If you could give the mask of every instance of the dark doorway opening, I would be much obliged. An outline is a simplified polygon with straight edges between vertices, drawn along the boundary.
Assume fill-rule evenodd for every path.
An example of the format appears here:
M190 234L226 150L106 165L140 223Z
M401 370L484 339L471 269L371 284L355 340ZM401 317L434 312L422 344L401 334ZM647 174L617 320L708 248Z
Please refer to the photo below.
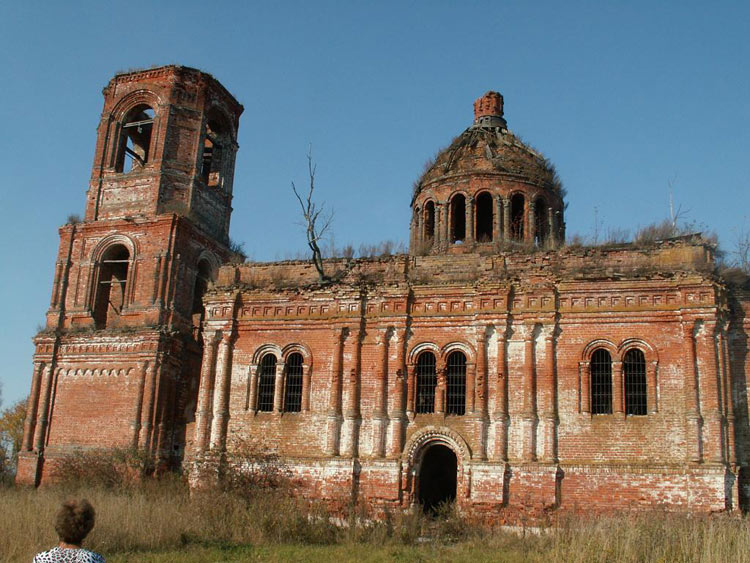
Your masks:
M453 502L456 498L457 478L457 459L455 453L449 448L443 445L433 445L425 452L422 461L419 476L419 482L418 499L426 513L433 514L441 504Z

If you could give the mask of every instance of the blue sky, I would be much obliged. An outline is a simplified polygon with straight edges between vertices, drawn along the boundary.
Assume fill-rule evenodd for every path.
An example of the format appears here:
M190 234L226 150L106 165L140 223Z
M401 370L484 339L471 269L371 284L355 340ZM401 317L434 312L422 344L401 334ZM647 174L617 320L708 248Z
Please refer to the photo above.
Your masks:
M508 127L553 160L568 191L567 232L591 235L594 229L636 228L667 216L670 186L687 219L715 231L729 250L739 231L750 227L750 200L747 177L750 141L750 4L746 2L387 2L190 2L5 2L0 9L0 122L0 166L4 175L0 188L0 255L3 265L0 288L3 301L0 378L4 406L28 393L33 349L31 341L49 303L59 227L70 213L82 213L102 101L101 89L117 70L175 63L196 67L213 74L243 103L231 233L256 261L291 257L304 250L304 235L298 227L290 181L305 184L306 150L312 144L320 196L335 209L334 233L336 245L370 243L388 239L407 241L411 186L426 160L472 122L472 101L490 88L503 92Z

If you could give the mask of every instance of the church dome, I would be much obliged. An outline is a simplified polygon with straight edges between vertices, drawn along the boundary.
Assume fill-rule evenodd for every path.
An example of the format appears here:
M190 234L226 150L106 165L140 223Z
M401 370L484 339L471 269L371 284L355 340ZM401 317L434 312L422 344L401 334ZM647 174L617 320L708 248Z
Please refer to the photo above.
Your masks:
M412 204L413 212L411 245L416 253L454 251L457 242L461 252L488 244L498 247L504 242L536 244L540 246L555 245L562 237L564 225L562 220L564 192L553 165L542 155L524 143L508 129L503 114L503 96L491 90L474 102L474 123L459 135L428 164L423 174L415 183Z

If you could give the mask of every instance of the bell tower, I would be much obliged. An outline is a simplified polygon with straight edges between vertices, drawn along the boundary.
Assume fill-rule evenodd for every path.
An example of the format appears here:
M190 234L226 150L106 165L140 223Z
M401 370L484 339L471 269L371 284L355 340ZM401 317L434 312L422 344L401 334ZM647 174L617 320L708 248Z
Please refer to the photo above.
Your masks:
M103 90L105 103L97 133L97 142L86 208L86 221L94 221L130 217L145 217L172 213L190 218L201 230L224 243L228 241L237 132L242 106L210 75L188 67L170 66L144 71L116 75Z
M37 484L53 473L55 460L79 448L134 447L146 452L160 464L179 465L185 446L186 429L193 423L202 349L203 296L220 265L231 255L228 247L237 131L243 107L214 77L198 70L178 65L117 74L103 90L104 106L99 124L84 219L62 226L51 301L45 328L36 336L33 375L17 481Z

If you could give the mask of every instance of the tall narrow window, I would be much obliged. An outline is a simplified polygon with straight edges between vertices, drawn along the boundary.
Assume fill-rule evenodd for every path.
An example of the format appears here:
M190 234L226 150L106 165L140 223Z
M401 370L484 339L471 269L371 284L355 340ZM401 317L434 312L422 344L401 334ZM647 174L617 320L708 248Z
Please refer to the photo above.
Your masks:
M549 223L548 212L548 208L545 202L542 198L538 198L535 202L535 244L539 247L543 247L548 238L549 234L548 221Z
M466 236L466 224L465 201L465 197L461 194L457 194L452 199L450 204L451 240L453 242L463 241Z
M627 415L647 415L647 395L646 364L644 355L642 351L637 349L631 349L625 355L623 365L624 373L625 395L625 409Z
M224 157L225 146L227 143L227 127L224 126L221 118L214 113L207 121L203 150L201 161L201 176L206 186L219 188L223 187Z
M435 205L433 201L430 201L425 204L424 213L424 240L428 241L434 238L435 230Z
M285 364L286 374L286 378L284 398L284 410L287 412L300 412L302 402L303 358L300 353L293 353L288 356Z
M126 290L130 256L126 247L122 245L114 245L105 252L99 266L98 279L93 311L93 315L96 328L100 329L112 325L120 316L126 300Z
M592 355L590 364L591 382L591 410L592 414L612 414L612 364L611 357L608 351L603 349L596 349Z
M493 239L493 200L491 194L487 192L482 192L476 199L476 240L481 243L486 242L491 242Z
M257 411L269 412L273 411L275 382L277 358L272 354L267 354L262 358L258 369L257 406Z
M511 219L510 230L511 238L518 241L522 241L524 238L524 224L525 202L524 196L521 194L515 194L511 199Z
M435 392L437 381L435 356L430 352L424 352L418 357L416 367L416 402L415 409L416 413L433 413L435 405Z
M466 402L466 358L464 354L460 352L452 352L447 359L446 388L446 414L451 415L464 415Z
M128 172L142 168L150 160L150 149L154 120L154 110L147 105L140 105L128 112L122 124L115 167L117 172Z
M211 269L207 260L201 260L198 264L193 294L192 310L191 311L193 332L196 337L200 334L205 315L205 310L203 302L203 298L207 290L210 279L210 273Z

